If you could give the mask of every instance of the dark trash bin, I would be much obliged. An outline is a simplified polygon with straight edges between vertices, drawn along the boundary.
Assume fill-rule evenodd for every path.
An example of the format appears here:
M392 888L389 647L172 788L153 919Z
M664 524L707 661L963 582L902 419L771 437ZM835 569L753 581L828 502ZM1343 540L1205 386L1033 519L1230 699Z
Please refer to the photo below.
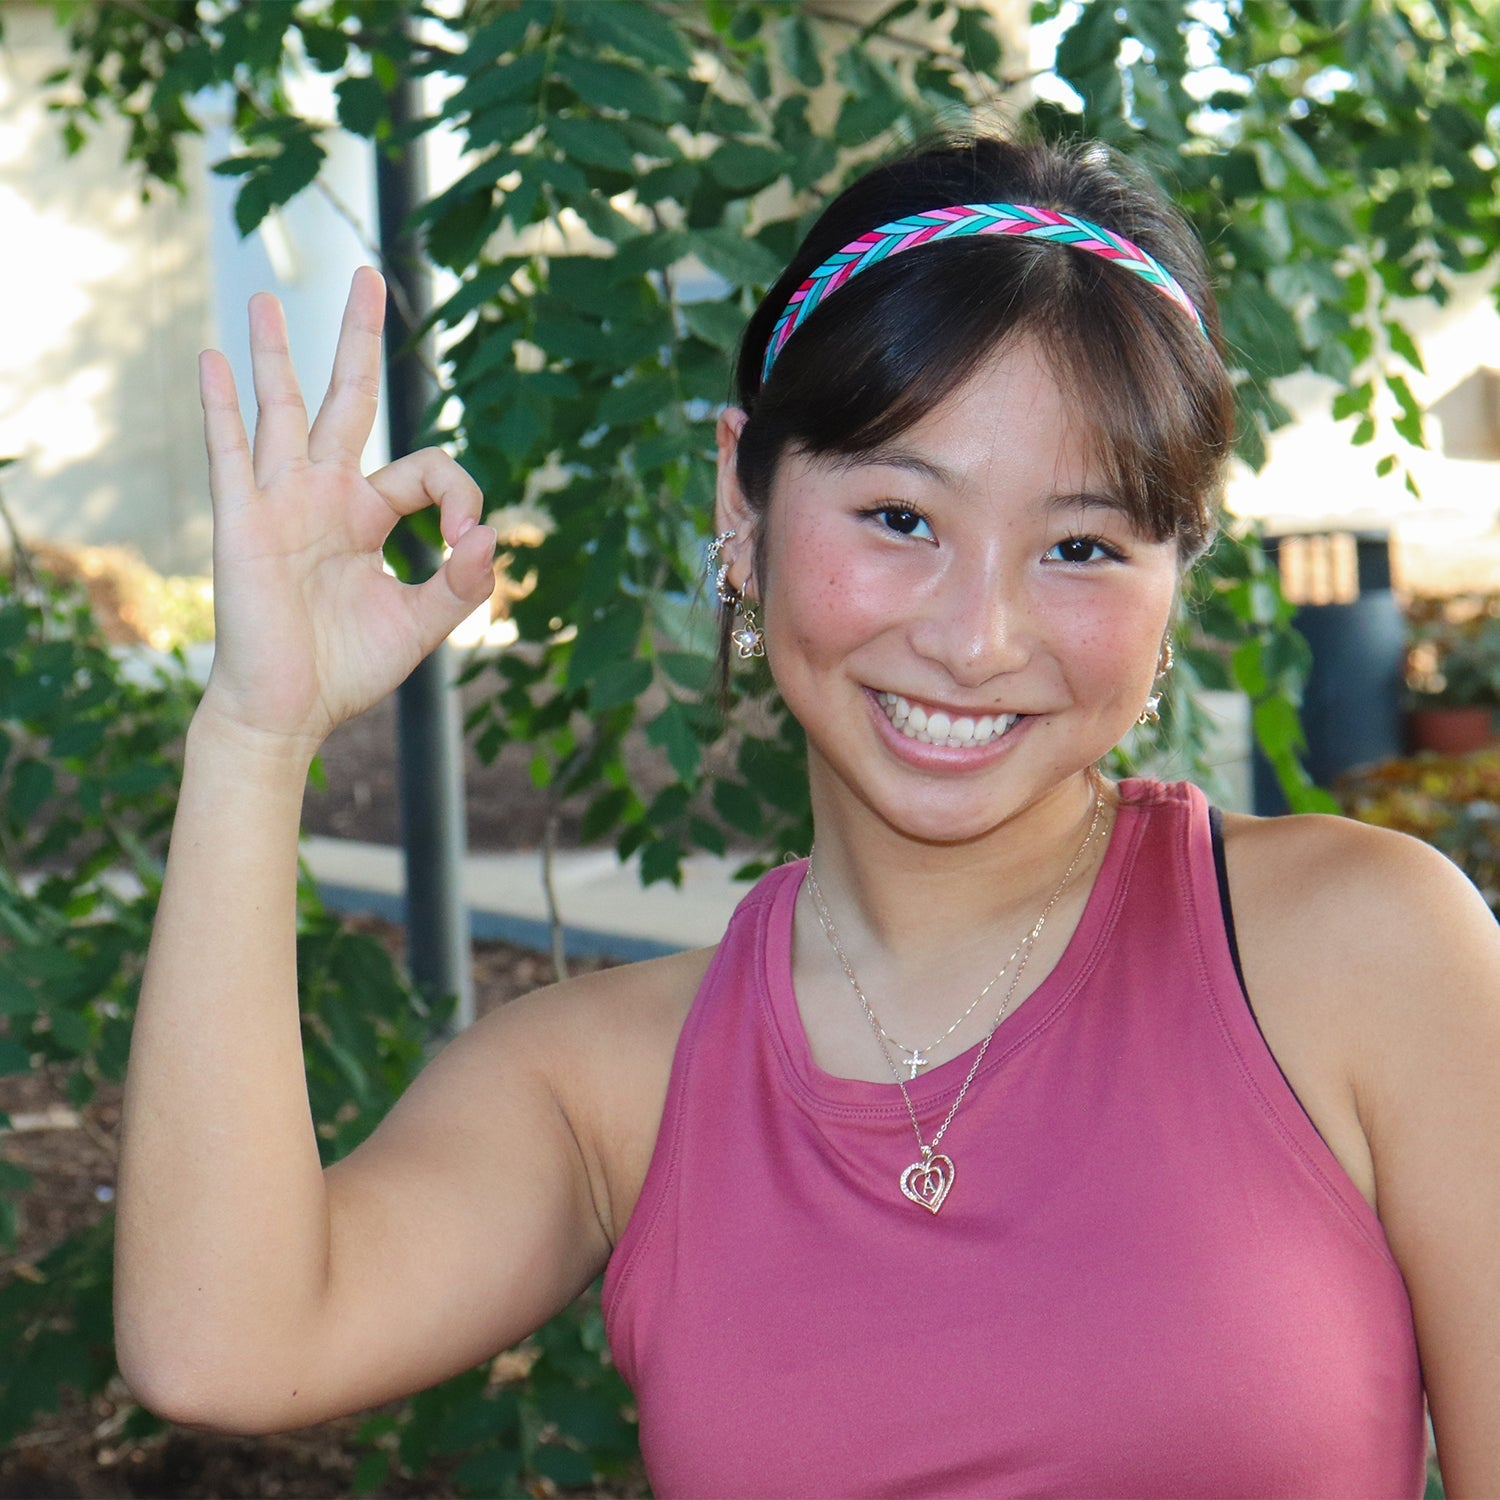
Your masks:
M1293 622L1311 647L1312 664L1301 709L1308 745L1303 762L1315 783L1327 787L1345 770L1402 755L1404 748L1402 707L1406 642L1406 622L1393 590L1389 535L1381 532L1329 533L1267 537L1263 544L1281 571L1284 592L1297 607ZM1253 755L1254 812L1263 815L1284 813L1288 807L1272 767L1256 746Z

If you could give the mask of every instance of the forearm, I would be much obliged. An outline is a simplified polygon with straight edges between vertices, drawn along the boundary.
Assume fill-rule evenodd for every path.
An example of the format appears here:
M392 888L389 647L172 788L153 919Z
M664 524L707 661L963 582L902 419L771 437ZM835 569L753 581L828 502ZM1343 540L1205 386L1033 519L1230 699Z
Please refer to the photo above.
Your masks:
M229 729L201 712L190 732L169 860L134 1029L125 1100L117 1241L117 1334L121 1364L138 1395L182 1420L213 1421L218 1402L230 1391L250 1391L292 1377L326 1283L327 1211L302 1057L296 980L295 903L298 828L307 759Z

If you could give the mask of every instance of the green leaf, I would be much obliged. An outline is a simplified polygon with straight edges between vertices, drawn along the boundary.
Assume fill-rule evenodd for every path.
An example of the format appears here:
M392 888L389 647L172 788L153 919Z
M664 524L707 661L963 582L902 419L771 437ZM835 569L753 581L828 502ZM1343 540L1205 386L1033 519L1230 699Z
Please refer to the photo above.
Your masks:
M345 77L337 86L337 107L339 122L346 130L364 137L373 137L381 121L387 118L386 92L372 75Z
M599 794L590 804L581 822L580 837L585 844L592 843L602 838L618 824L628 809L632 800L632 793L626 787L613 787Z
M1374 386L1369 382L1364 382L1353 389L1339 392L1334 398L1331 410L1334 420L1338 421L1343 420L1357 413L1369 413L1372 407L1374 396Z
M18 825L25 825L52 796L55 788L55 774L50 763L35 759L27 759L19 763L13 776L9 797L9 814Z
M759 799L750 787L740 782L718 780L713 783L712 800L715 811L730 826L752 838L760 838L765 831L765 816Z
M647 71L568 49L560 53L556 67L557 73L583 102L597 109L614 110L665 124L675 123L683 118L685 103L681 90L673 83Z
M589 691L589 706L592 711L601 713L634 701L651 686L652 678L651 665L641 659L625 662L618 670L592 680Z
M790 74L804 88L811 90L821 86L825 77L818 41L805 15L799 8L780 18L776 25L775 33L781 57Z
M1252 721L1256 739L1273 762L1295 754L1305 743L1296 709L1290 701L1280 696L1272 696L1257 702L1252 710Z
M779 177L791 164L791 158L778 148L748 142L730 141L712 152L707 161L708 170L715 180L736 193L747 194L761 189Z
M657 660L663 671L671 681L690 692L698 694L706 693L712 685L715 670L714 661L709 657L693 653L670 651L658 652Z
M570 157L586 164L630 172L634 170L634 154L612 124L598 119L555 116L547 121L547 131L552 140Z
M444 105L444 115L451 120L467 113L474 115L500 104L513 102L521 95L535 89L542 79L546 56L541 50L523 54L511 63L497 65L474 74Z
M692 249L702 263L711 271L723 277L733 285L767 287L779 277L782 267L778 259L758 243L726 228L714 228L695 231L691 238Z
M627 381L613 388L598 403L596 415L601 422L616 426L631 426L665 411L676 399L671 379L664 374L654 372Z
M640 867L642 885L648 885L661 881L669 881L680 885L682 849L676 840L655 840L642 846Z
M485 1497L492 1497L509 1494L522 1470L522 1460L519 1452L501 1449L495 1449L466 1458L454 1471L454 1481L466 1494Z
M11 1038L0 1036L0 1077L30 1072L31 1054L26 1048Z
M491 60L512 52L524 41L534 15L531 7L516 6L498 14L495 18L477 29L468 39L466 58L472 58L476 67L488 66Z
M1399 323L1391 321L1384 324L1392 350L1409 365L1422 373L1426 373L1426 367L1419 350L1407 330Z
M644 611L634 599L620 599L597 619L581 627L568 664L566 679L569 688L585 686L606 671L616 671L636 656L645 620Z
M999 69L1003 56L1001 44L995 30L995 18L982 6L972 5L959 9L956 29L963 48L966 63L970 71L983 78L989 78Z
M1268 683L1263 663L1261 641L1253 637L1244 641L1234 650L1231 660L1231 668L1235 684L1252 699L1267 691Z
M700 757L700 745L686 710L680 702L672 699L658 716L647 724L645 733L649 742L663 749L674 772L683 782L692 782L696 778Z
M362 1455L352 1477L352 1487L356 1495L370 1495L385 1486L390 1466L390 1456L382 1450L373 1450Z
M1075 84L1085 77L1114 67L1123 37L1114 6L1108 3L1092 3L1081 6L1077 19L1064 33L1057 47L1054 67L1059 76Z
M624 56L652 66L685 72L692 66L692 57L678 27L648 4L619 5L608 3L587 3L569 7L566 13L569 23L578 30L611 47Z
M680 310L684 323L689 331L716 348L732 355L736 351L745 327L746 317L743 311L731 300L686 303L680 306Z
M490 194L486 192L456 202L432 222L425 237L428 254L439 264L460 272L468 267L479 252L487 238L487 221L492 207Z

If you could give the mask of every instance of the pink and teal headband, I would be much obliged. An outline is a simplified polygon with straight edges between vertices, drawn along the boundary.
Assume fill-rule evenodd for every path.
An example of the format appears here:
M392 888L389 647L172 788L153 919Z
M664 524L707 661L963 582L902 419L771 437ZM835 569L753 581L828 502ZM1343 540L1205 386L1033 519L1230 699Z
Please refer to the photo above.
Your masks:
M781 348L820 303L854 276L891 256L926 243L954 237L981 234L998 234L1049 240L1108 259L1142 278L1178 304L1206 336L1201 316L1182 286L1153 256L1123 236L1073 215L1027 205L998 203L958 205L907 216L868 231L823 261L792 295L777 322L766 349L762 377L765 381Z

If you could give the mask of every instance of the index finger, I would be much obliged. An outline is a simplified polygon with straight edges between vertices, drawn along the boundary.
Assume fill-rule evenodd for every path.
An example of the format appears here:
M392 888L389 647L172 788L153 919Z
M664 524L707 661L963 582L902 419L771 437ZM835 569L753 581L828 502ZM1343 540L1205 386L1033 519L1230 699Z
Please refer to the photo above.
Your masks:
M371 267L361 267L355 274L346 303L329 387L309 434L308 455L312 461L343 461L357 466L373 426L378 403L386 283Z

